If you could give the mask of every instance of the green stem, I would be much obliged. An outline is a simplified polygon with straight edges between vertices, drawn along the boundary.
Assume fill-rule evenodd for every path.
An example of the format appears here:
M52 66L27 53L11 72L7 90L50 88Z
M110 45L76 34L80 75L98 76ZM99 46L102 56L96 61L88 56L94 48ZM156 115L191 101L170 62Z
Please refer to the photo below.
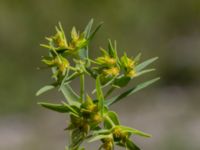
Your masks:
M82 103L84 99L85 89L85 78L83 73L80 77L80 86L81 90L80 88L80 93L81 99L80 100Z

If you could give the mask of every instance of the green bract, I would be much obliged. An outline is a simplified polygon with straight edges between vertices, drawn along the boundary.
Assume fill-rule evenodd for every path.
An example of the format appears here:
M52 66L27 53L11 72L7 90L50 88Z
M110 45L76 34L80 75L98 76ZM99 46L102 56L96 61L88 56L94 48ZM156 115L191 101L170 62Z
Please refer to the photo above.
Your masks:
M114 95L111 93L115 90L119 90L126 87L133 79L155 70L156 69L144 69L157 59L157 57L141 62L140 61L141 54L139 54L134 58L129 58L125 52L121 57L117 52L116 42L112 43L109 39L107 49L100 48L102 55L94 59L89 58L89 44L96 33L101 26L101 23L91 34L91 30L93 23L92 19L88 24L83 32L78 32L74 26L72 29L68 42L60 22L58 27L56 27L56 34L47 38L48 42L47 44L40 45L48 49L49 54L45 57L43 57L42 62L52 70L52 75L54 82L41 88L36 94L37 96L50 90L57 88L64 96L65 100L57 104L53 103L41 102L37 103L44 107L57 112L70 114L70 123L66 125L66 129L70 134L70 142L68 146L66 146L66 150L85 150L80 145L85 141L91 142L99 140L102 142L98 149L113 150L115 146L120 146L130 150L140 150L131 140L131 135L137 135L145 137L150 137L150 135L135 129L121 125L117 113L109 109L111 105L136 92L148 86L158 80L159 78L152 79L138 84L118 95ZM85 88L85 76L89 76L95 80L95 89L90 93L86 93ZM71 88L71 85L76 78L80 78L80 91L78 92Z

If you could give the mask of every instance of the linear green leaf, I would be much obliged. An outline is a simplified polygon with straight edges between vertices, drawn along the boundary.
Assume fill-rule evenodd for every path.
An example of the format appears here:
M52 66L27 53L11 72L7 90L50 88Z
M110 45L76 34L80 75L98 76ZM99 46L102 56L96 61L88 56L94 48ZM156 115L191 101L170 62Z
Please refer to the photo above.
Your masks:
M138 85L137 86L130 89L123 93L118 96L116 96L112 98L111 99L106 101L107 105L108 106L114 103L115 103L123 98L132 94L138 91L139 91L144 88L152 84L160 79L159 77L154 79L153 79L142 83Z
M151 137L151 135L143 132L139 130L132 128L124 126L119 126L124 132L128 132L131 133L145 137Z
M103 23L104 22L100 23L89 37L88 40L92 40L92 39L95 35L99 29L100 29L103 24Z
M140 52L139 55L138 53L134 59L135 62L138 63L140 59L142 54Z
M127 139L126 142L126 146L128 149L129 150L141 150L139 147L134 144L131 140Z
M71 112L75 112L76 114L76 112L71 106L62 104L47 103L45 102L40 102L37 104L41 105L41 106L51 110L56 111L62 113Z
M120 123L119 122L118 115L113 111L109 111L107 114L112 121L115 125L119 125Z
M72 89L69 84L65 84L67 85L64 85L61 87L60 88L64 96L70 105L80 106L80 103L78 102L80 98Z
M137 77L144 74L155 71L155 69L153 68L151 69L146 69L141 71L136 74L136 78Z
M106 129L102 129L100 130L94 131L93 133L94 135L101 134L107 134L111 132L111 130Z
M107 138L110 138L112 136L110 135L98 135L94 137L92 137L89 141L89 142L93 142L99 140Z
M89 38L91 29L94 21L92 18L87 25L84 30L85 36L85 38Z
M43 87L37 91L36 96L38 96L46 92L55 88L55 86L53 85L47 85Z
M149 59L143 62L136 66L136 68L135 68L137 72L141 71L143 69L158 59L158 57L154 57L154 58Z

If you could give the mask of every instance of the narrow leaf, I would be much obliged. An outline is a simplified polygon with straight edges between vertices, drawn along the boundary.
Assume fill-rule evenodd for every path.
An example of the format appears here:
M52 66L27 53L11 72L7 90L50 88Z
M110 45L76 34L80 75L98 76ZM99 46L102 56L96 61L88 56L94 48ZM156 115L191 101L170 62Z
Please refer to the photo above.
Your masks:
M156 70L154 69L146 69L144 70L143 70L137 73L136 76L137 77L144 74L154 71Z
M85 38L89 38L91 29L94 21L92 20L94 19L91 19L85 28L84 32L85 34Z
M74 114L78 115L78 112L75 106L71 106L68 104L64 102L62 102L63 105L71 111L69 112L73 112Z
M70 112L71 111L70 106L68 107L64 106L66 105L61 104L57 104L42 102L40 102L37 104L41 105L41 106L46 108L52 110L62 113Z
M142 54L140 52L139 55L138 53L134 59L135 62L138 63L140 59Z
M61 87L60 88L64 96L70 105L80 106L80 103L78 102L80 98L72 89L70 86L71 85L65 84L67 85L64 85Z
M104 23L100 23L96 28L93 33L89 36L88 40L91 40L97 32L101 27L103 24Z
M36 96L38 96L46 92L55 88L55 86L53 85L47 85L43 87L37 91Z
M126 139L126 146L128 149L129 150L142 150L137 146L132 142L132 141L128 139L127 141Z
M152 63L158 59L158 57L154 57L154 58L149 59L143 62L136 66L136 71L139 72L140 71Z
M123 87L127 85L131 79L130 77L123 76L119 78L117 78L114 82L114 86L121 87Z
M112 121L115 125L119 125L120 123L119 122L118 115L113 111L109 111L107 114Z
M115 103L123 98L132 94L138 91L139 91L144 88L152 84L160 79L161 78L157 78L150 80L142 83L138 85L137 86L130 89L123 93L118 96L114 97L107 101L106 101L108 106L114 103Z
M151 135L143 132L139 130L132 128L124 126L120 126L120 128L125 132L127 132L131 133L145 137L151 137Z
M103 124L105 129L108 129L109 130L110 128L111 130L114 125L113 121L109 118L111 117L106 117L104 120Z
M99 134L107 134L111 132L111 130L106 129L102 129L100 130L94 131L93 133L94 135Z
M110 135L98 135L94 137L89 140L89 142L93 142L99 140L107 138L110 138L112 136Z

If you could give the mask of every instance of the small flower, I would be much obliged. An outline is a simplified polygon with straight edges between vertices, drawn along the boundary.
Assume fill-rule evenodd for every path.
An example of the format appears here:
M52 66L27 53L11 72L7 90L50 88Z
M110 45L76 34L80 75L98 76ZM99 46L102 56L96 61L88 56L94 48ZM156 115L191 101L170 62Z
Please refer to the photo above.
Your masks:
M113 68L104 69L103 71L106 76L117 76L118 75L120 71L118 67L111 67Z
M66 71L70 66L69 61L67 59L60 55L56 55L58 56L54 56L56 57L51 59L52 60L45 59L41 60L50 67L56 67L57 69L56 75L57 74L65 75Z
M113 150L114 146L114 143L112 138L105 138L107 139L103 139L104 145L103 143L102 148L104 148L104 150Z
M71 42L69 44L69 48L68 46L69 50L77 50L82 48L86 46L87 44L87 39L85 37L84 33L79 34L76 30L75 26L74 28L73 26L71 33Z
M106 55L107 56L102 56L97 58L96 61L98 64L105 66L111 66L116 64L116 59L115 59L111 57Z
M119 127L115 127L113 130L113 136L116 140L117 139L121 138L122 132L120 128Z
M88 94L86 97L86 101L83 103L81 107L89 112L97 112L98 110L98 108L96 104L94 104L94 103L90 96Z
M129 136L127 132L123 132L121 128L119 127L115 127L112 132L114 140L116 141L114 142L119 142L123 144L125 143L128 137Z
M102 122L103 119L99 113L96 113L92 115L92 120L93 122L98 124L98 123Z
M124 68L125 74L125 76L132 78L136 76L137 74L136 70L135 69L135 61L127 56L126 53L121 57L121 62L120 60L122 68Z
M55 29L56 27L56 34L52 36L48 37L46 37L46 40L49 41L49 45L42 44L40 45L51 50L59 51L60 50L67 49L68 47L67 38L66 40L65 34L62 27L60 23L59 22L59 27L56 26Z
M85 33L83 33L79 34L76 30L74 26L72 29L71 34L71 38L70 42L67 42L67 38L66 37L63 29L60 23L59 22L59 27L56 27L56 34L52 36L45 38L49 41L49 45L43 44L40 45L42 46L49 49L54 51L58 51L62 53L64 52L68 54L73 54L82 48L88 45L88 39L85 38Z
M136 76L137 74L135 70L134 69L130 70L130 71L126 73L126 76L132 78Z

